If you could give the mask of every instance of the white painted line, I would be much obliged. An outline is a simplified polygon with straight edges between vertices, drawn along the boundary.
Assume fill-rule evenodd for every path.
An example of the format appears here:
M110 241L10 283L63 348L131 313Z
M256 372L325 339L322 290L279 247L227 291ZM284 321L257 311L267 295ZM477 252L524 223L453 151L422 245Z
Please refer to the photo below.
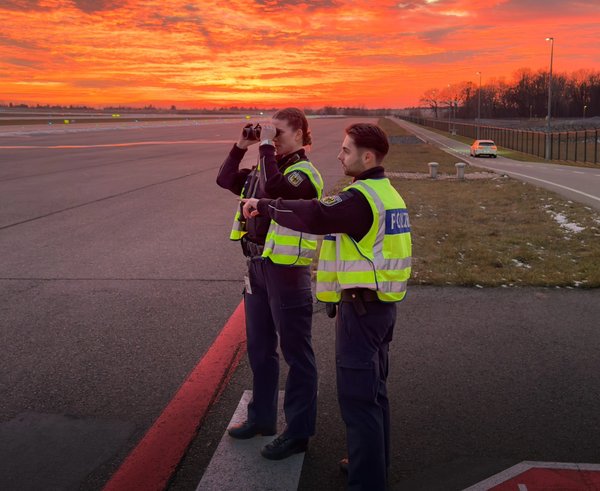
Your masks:
M564 189L600 202L600 197L594 196L583 192L576 189L565 186L549 181L537 178L527 175L515 172L497 168L480 165L480 167L491 169L495 172L500 173L513 174L517 176L524 177L532 180L541 182L555 186L559 188ZM436 138L430 137L429 139L448 149L448 153L460 158L460 156L455 154L452 148ZM549 169L552 164L545 164ZM415 131L412 127L410 131ZM518 163L515 164L519 165Z
M527 486L523 484L518 484L518 487L519 491L528 491Z
M524 472L531 467L525 462L522 462L483 481L463 490L464 491L487 491L493 487L503 483L507 480Z
M236 440L232 438L225 432L198 486L195 491L217 491L262 490L297 491L305 453L295 455L280 461L273 461L263 458L260 454L260 449L275 438L275 436L259 436L246 440ZM252 396L252 391L246 389L228 426L242 423L247 418L247 406ZM283 408L284 391L279 391L278 434L283 431L285 424Z
M537 178L527 175L518 173L511 171L502 171L508 174L513 174L518 176L523 177L548 184L570 191L600 202L600 197L594 196L583 192L576 189L565 186L549 181Z
M465 491L488 491L494 487L533 468L560 469L584 471L596 471L600 472L600 464L572 463L546 462L524 461L483 481L462 490Z
M585 174L584 172L578 171L573 171L573 173L578 174Z

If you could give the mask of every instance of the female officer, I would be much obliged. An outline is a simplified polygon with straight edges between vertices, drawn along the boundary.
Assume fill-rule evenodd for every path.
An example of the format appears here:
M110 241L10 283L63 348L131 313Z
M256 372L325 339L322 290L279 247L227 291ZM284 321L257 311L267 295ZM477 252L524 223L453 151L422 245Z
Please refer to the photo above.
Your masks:
M248 406L248 417L245 422L228 430L230 437L244 439L259 435L275 435L276 429L279 365L277 349L278 335L282 354L290 367L285 388L284 410L287 424L284 432L261 450L261 454L267 459L278 460L306 450L309 437L314 434L316 417L317 371L311 339L312 303L310 264L316 248L316 237L283 227L267 217L260 217L245 219L238 208L230 238L241 242L242 250L248 261L248 274L244 296L248 355L253 375L253 397ZM300 199L320 198L323 186L320 174L308 159L304 147L311 144L311 136L306 117L300 109L287 108L274 113L271 122L262 125L259 135L252 135L252 128L247 127L219 170L217 184L241 197ZM259 142L259 163L251 170L238 168L249 146Z

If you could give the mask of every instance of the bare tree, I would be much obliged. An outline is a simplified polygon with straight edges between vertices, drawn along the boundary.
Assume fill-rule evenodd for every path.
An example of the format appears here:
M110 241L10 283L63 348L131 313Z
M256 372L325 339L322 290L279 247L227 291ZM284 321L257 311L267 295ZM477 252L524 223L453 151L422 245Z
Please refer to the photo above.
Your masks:
M438 119L438 108L441 101L439 91L436 89L428 89L423 95L420 100L420 103L426 105L431 108L434 112L435 118Z

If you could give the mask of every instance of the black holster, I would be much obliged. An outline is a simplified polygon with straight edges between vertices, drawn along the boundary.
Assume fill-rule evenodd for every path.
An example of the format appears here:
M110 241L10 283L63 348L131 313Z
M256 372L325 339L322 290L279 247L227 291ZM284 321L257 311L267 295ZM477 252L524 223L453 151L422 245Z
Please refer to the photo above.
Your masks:
M336 317L337 309L337 305L338 304L329 302L325 304L325 308L327 316L330 318L334 318Z

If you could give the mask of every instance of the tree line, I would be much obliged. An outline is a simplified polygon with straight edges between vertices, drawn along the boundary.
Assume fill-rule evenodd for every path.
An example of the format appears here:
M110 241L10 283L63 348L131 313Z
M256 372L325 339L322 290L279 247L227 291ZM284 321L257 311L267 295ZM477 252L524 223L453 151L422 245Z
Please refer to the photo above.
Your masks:
M533 71L527 68L521 68L514 73L512 82L507 82L503 79L493 79L481 84L481 90L479 94L479 82L467 81L441 88L430 88L420 98L421 105L430 108L436 118L447 115L451 107L457 118L472 119L477 118L480 95L480 118L545 118L548 110L548 90L549 72L543 70ZM575 118L600 116L600 71L582 69L569 73L552 73L552 99L551 116L559 118Z
M13 102L6 104L0 103L0 108L15 109L60 110L82 110L92 112L139 112L150 113L173 112L180 114L195 114L199 113L216 114L236 114L240 113L244 114L249 113L271 114L277 111L277 107L266 108L235 106L211 108L179 109L174 105L170 105L170 109L163 109L155 107L151 104L143 107L133 107L121 105L117 106L107 106L100 109L90 107L83 105L54 105L44 104L31 105ZM386 108L368 109L362 106L356 107L345 107L325 106L317 109L311 108L303 108L306 115L331 115L374 116L387 116L395 113L398 109Z

